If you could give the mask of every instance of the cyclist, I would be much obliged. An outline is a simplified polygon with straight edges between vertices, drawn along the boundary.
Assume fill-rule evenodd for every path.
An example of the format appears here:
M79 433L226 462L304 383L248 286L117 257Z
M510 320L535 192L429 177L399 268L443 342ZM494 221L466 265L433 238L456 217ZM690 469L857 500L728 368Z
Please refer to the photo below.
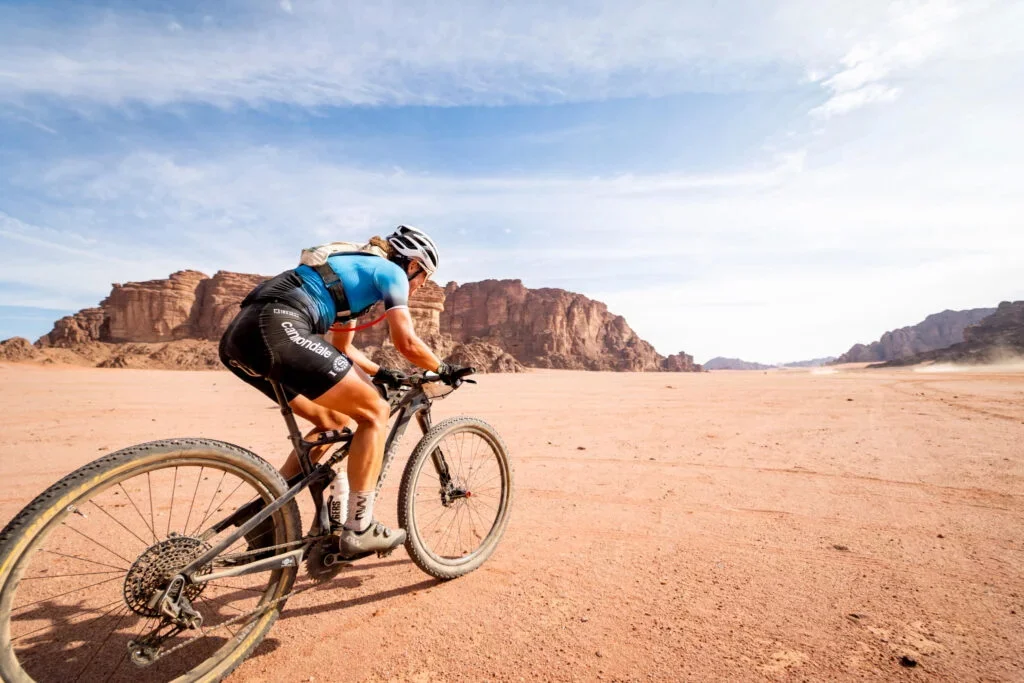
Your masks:
M405 542L406 531L390 529L373 519L376 486L381 466L390 409L375 384L396 388L405 377L398 371L379 366L353 346L354 320L377 301L383 301L391 339L398 351L416 366L439 374L443 382L452 383L461 369L442 362L416 334L408 308L409 297L433 275L438 265L438 251L432 239L417 228L401 225L385 239L374 237L370 241L385 257L359 251L328 256L327 270L303 265L280 274L259 285L242 301L241 310L229 325L220 342L220 359L233 373L277 402L269 378L280 383L293 412L316 425L307 438L321 431L357 425L350 447L347 471L350 492L346 519L342 522L340 501L328 499L332 532L339 532L339 553L348 556L391 550ZM294 450L280 471L287 480L301 471ZM314 462L327 453L327 446L314 449L309 456Z

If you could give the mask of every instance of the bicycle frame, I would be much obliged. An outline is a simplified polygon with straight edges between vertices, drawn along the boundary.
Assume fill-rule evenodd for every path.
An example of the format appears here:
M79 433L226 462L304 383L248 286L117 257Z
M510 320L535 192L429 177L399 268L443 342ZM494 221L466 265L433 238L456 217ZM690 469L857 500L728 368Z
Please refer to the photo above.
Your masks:
M276 396L289 431L289 437L297 455L302 472L287 483L291 486L284 495L267 505L261 500L254 501L233 512L230 516L210 527L211 536L232 525L238 517L253 514L235 530L192 561L179 572L189 584L271 570L296 565L302 556L303 548L210 574L195 573L226 549L258 526L305 489L309 488L318 517L318 523L323 531L323 520L319 519L322 510L323 492L334 476L333 466L347 456L353 433L350 429L334 430L320 433L314 442L304 439L279 382L271 381ZM419 385L414 385L407 391L390 399L391 416L397 416L387 438L377 488L378 492L383 483L400 441L414 415L424 435L431 427L430 400ZM313 448L336 443L344 444L326 461L314 466L308 456ZM435 450L432 457L442 484L450 479L446 461L439 451Z

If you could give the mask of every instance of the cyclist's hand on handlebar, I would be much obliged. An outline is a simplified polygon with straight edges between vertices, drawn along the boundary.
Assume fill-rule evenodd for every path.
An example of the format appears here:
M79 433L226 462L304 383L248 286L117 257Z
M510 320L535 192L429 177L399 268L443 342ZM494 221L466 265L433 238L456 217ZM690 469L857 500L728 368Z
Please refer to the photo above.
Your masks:
M458 387L466 376L475 373L475 368L471 367L462 367L442 362L436 372L443 383L454 387Z
M384 386L390 389L397 389L408 382L408 376L399 370L387 368L381 365L378 370L372 377L373 383Z

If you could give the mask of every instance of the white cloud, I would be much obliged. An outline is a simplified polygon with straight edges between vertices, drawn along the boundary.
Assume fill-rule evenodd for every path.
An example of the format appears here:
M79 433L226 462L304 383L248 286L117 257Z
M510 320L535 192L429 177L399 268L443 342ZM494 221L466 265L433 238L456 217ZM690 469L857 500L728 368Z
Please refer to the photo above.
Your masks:
M407 220L432 232L442 248L441 278L464 282L490 277L523 279L528 286L560 286L603 300L664 354L684 350L701 358L725 354L773 362L828 355L947 307L992 305L1000 299L1024 296L1016 275L1024 258L1024 199L1016 189L1024 164L992 165L985 159L965 161L955 149L933 151L930 157L904 159L897 148L885 158L828 164L812 152L778 156L773 165L700 175L672 174L601 177L459 177L433 173L379 172L322 162L312 154L261 147L219 157L135 153L115 161L72 160L25 179L75 211L50 210L47 230L27 228L49 241L116 259L95 267L65 248L48 252L55 265L85 267L78 306L93 305L109 289L109 281L161 277L181 268L272 273L291 267L301 246L331 239L363 237ZM60 287L29 264L42 245L16 238L4 245L6 279L53 291L39 299L53 305ZM74 228L80 236L65 239L60 231Z
M897 87L885 82L962 47L977 35L961 35L959 20L969 14L971 32L987 39L988 50L1014 50L1014 27L1005 21L1013 3L920 2L891 4L880 0L791 0L785 3L692 1L685 5L617 3L552 10L538 5L512 4L497 12L492 2L311 4L296 15L289 0L281 0L273 14L251 4L241 16L228 15L192 24L179 17L168 25L164 17L136 12L95 12L72 25L58 26L31 13L0 10L0 101L17 102L39 97L102 105L137 103L158 106L192 101L218 105L284 103L302 106L495 104L587 100L638 95L787 88L812 72L830 96L861 103L879 98L849 94L868 86ZM848 104L821 112L847 110Z
M858 88L854 90L843 92L838 91L823 104L811 110L811 114L823 118L829 118L833 116L847 113L871 103L880 102L890 102L896 99L901 91L897 88L876 84L870 84Z
M728 169L699 173L463 177L443 171L364 169L329 160L322 150L242 146L169 154L140 150L114 158L84 156L56 162L25 159L7 175L39 198L32 218L0 205L0 279L34 290L34 305L64 308L94 305L109 289L109 281L156 278L185 267L271 273L290 267L302 245L378 232L405 220L433 232L443 248L441 277L465 281L494 277L522 278L528 286L559 286L602 299L664 353L685 350L703 360L718 354L771 362L834 354L940 309L992 305L1001 298L1024 298L1018 270L1024 261L1024 152L1021 42L1022 3L750 2L726 6L707 0L682 11L608 4L599 12L537 13L521 4L496 13L481 4L460 4L459 22L449 22L438 7L361 3L344 10L313 2L288 17L285 5L268 4L274 14L227 25L218 17L173 32L147 15L117 15L56 32L0 19L0 102L16 102L19 115L43 101L82 105L211 103L226 106L284 103L303 106L552 102L705 90L725 91L816 83L822 90L808 102L811 119L788 122L783 144L766 140L764 155ZM39 253L79 275L73 293L38 269Z
M811 111L814 116L824 118L845 114L870 104L895 101L902 89L891 83L916 77L940 78L948 60L972 58L1001 52L1006 59L1020 54L1020 48L1006 42L1008 36L1018 30L1022 16L1019 3L986 1L966 2L955 0L916 0L892 3L886 18L853 43L841 59L838 69L828 70L812 69L808 78L819 83L830 95L828 100Z

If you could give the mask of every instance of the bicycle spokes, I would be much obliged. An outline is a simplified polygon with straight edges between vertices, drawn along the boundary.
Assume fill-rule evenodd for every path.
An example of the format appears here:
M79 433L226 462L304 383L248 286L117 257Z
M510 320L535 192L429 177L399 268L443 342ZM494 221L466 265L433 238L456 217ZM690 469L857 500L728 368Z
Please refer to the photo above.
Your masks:
M204 658L245 629L245 623L229 623L231 618L257 607L267 589L268 574L232 576L174 587L167 582L183 567L210 548L217 535L209 526L261 494L252 481L227 467L180 465L153 469L112 484L71 505L40 541L39 549L27 560L11 605L10 637L19 662L33 678L68 681L133 679L147 647L150 653L198 633L203 635L190 654L156 669L169 676ZM244 538L224 552L229 555L247 550ZM198 572L208 575L219 567L216 561Z
M487 440L471 432L460 432L445 439L431 452L431 462L421 469L415 488L417 522L421 538L430 552L442 558L459 558L473 553L485 539L498 518L502 485L501 466Z

